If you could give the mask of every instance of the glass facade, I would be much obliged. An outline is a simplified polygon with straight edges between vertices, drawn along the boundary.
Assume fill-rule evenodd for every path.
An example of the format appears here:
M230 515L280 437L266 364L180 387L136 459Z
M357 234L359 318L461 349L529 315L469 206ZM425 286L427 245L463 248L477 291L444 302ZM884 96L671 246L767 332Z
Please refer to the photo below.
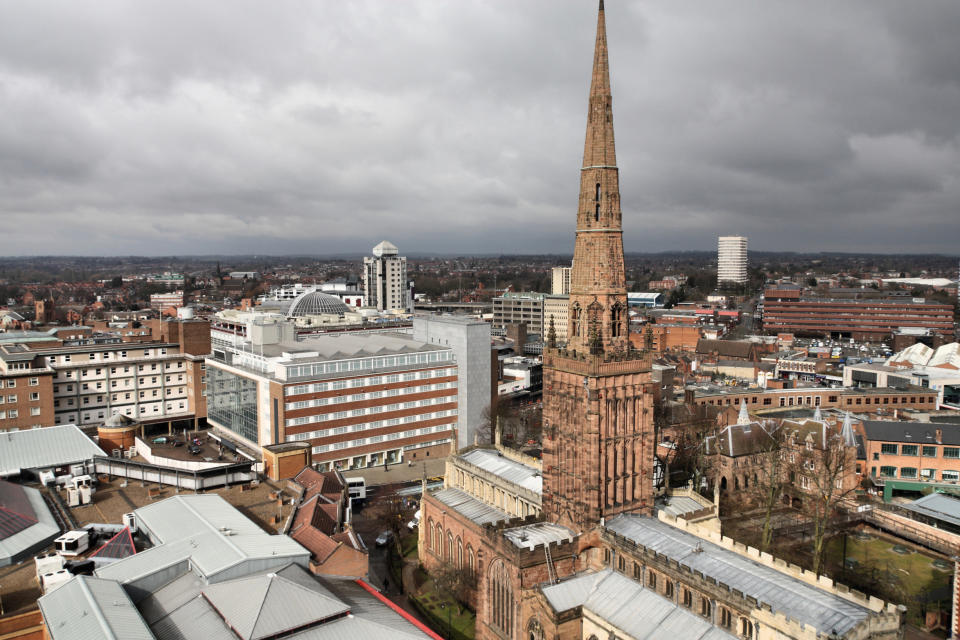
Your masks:
M216 367L207 367L207 397L208 419L254 443L258 443L257 416L257 385L254 381Z

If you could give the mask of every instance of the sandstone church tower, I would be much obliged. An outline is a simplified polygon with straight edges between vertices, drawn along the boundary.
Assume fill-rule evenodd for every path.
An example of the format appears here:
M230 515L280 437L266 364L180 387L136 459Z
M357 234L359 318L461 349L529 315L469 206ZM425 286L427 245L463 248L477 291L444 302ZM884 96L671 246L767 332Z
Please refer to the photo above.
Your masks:
M614 144L612 105L603 1L600 0L576 227L576 238L572 271L567 343L564 349L548 348L544 355L544 393L543 510L549 519L585 532L605 518L625 511L651 512L653 496L654 434L653 419L654 386L650 376L651 358L630 346L619 187Z

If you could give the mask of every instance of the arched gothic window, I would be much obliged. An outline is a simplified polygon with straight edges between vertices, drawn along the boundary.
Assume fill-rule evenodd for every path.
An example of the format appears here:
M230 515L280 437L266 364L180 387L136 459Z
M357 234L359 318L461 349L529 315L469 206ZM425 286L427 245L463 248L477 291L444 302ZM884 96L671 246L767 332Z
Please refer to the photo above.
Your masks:
M527 640L544 640L545 636L544 629L537 618L531 618L527 626Z
M427 548L430 550L435 550L435 535L434 525L431 517L428 522L427 530L429 538L428 539L428 544Z
M456 565L458 570L463 570L463 546L462 541L458 535L457 540L457 546Z
M622 306L618 303L611 308L611 324L610 333L611 337L620 337L623 333L624 315Z
M451 532L447 532L447 548L446 561L453 564L454 558L454 539Z
M569 307L569 330L570 336L580 336L580 316L581 316L579 304L575 303Z
M436 536L435 538L436 546L433 551L442 557L443 547L443 530L442 525L438 523L436 526Z
M472 577L476 575L476 571L475 556L472 547L468 545L467 550L468 574Z
M491 624L508 637L513 637L514 613L514 599L511 578L502 560L497 560L491 565L488 575L488 595L490 604Z

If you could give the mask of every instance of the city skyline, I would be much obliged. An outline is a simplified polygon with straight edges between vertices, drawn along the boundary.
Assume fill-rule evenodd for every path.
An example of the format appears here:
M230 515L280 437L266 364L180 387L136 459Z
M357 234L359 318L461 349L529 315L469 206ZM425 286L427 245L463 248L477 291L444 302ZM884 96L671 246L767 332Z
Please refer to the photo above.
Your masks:
M84 8L35 3L10 9L0 25L0 100L8 119L0 129L2 253L9 255L361 254L386 237L410 254L571 253L571 168L578 167L582 141L558 133L581 129L588 90L581 52L591 42L579 27L595 7L530 2L518 6L411 4L400 6L364 2L310 7L316 14L275 8L149 4L132 11L109 3ZM744 234L758 250L810 252L955 253L960 202L960 144L953 115L960 107L955 33L960 9L949 2L925 3L923 12L892 3L790 5L658 6L623 1L608 6L613 53L621 63L613 71L626 252L709 251L719 235Z

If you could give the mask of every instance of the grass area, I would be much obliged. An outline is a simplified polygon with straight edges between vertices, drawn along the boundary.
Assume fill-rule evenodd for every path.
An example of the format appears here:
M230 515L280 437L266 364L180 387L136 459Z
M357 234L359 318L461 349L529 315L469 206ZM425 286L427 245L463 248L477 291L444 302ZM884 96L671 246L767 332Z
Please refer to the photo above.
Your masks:
M431 622L431 627L445 638L448 634L448 624L452 632L449 636L454 640L472 640L475 636L475 630L476 622L474 613L463 605L458 614L458 605L449 595L437 592L432 580L428 580L423 586L419 594L411 597L412 601Z
M950 598L949 590L952 574L951 570L939 570L933 564L935 558L906 546L906 553L895 553L894 546L903 551L904 546L874 534L866 541L854 535L846 535L846 568L841 570L843 539L842 534L829 541L826 554L827 565L830 569L830 574L839 582L893 602L905 604L908 608L908 620L918 622L925 607L935 609L939 593L945 593L945 600Z
M413 558L417 556L418 550L418 536L416 532L403 537L400 544L401 550L401 555L405 558Z

